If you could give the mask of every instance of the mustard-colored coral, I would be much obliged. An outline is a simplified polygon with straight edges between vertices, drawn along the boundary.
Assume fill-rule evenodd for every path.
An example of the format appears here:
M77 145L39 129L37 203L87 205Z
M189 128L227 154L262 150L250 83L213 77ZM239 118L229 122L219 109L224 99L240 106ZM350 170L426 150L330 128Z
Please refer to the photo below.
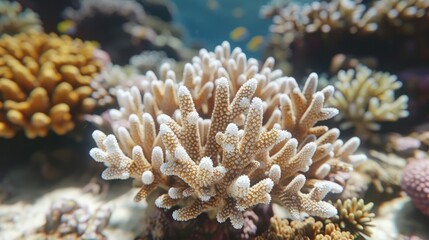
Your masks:
M72 130L81 113L87 113L91 111L95 101L89 98L93 90L89 85L92 80L102 68L103 63L95 57L96 48L92 43L86 42L66 36L60 36L37 33L25 33L12 36L4 35L0 40L0 137L12 138L22 128L28 138L43 137L51 130L60 135L64 134Z
M134 86L128 91L118 91L119 110L113 109L109 112L115 134L108 135L96 130L92 135L97 145L89 153L95 160L106 164L107 168L102 174L103 179L122 179L133 178L139 180L140 190L134 199L142 200L159 187L165 191L155 201L156 206L166 209L179 206L173 213L174 220L183 221L193 219L203 213L215 216L218 222L224 222L229 218L234 228L241 228L244 223L243 212L258 204L267 204L273 201L283 204L293 219L300 219L308 215L330 217L337 213L336 208L322 199L330 192L337 193L342 192L342 186L324 179L331 172L352 171L353 167L367 157L354 153L359 145L359 139L353 138L345 142L339 140L339 130L315 124L333 117L338 113L336 109L323 107L335 91L331 85L317 92L318 76L312 73L301 90L295 79L283 76L281 71L273 69L274 59L268 58L260 67L256 59L248 59L240 48L230 49L229 43L225 42L212 53L204 49L185 66L181 80L166 64L161 67L159 78L152 72L146 72L147 87L142 93Z
M270 225L268 230L261 235L256 237L257 240L270 239L293 239L324 240L355 239L364 235L371 237L371 232L370 227L372 227L371 222L375 216L375 214L370 212L374 204L372 203L365 204L362 199L353 198L344 201L338 200L334 205L338 211L338 215L328 218L308 218L302 221L290 221L286 219L281 219L275 216L270 219Z
M278 240L291 239L314 240L351 240L355 239L353 235L350 232L341 230L335 225L331 223L324 224L322 221L318 221L311 217L306 219L302 221L290 221L286 219L281 219L275 216L270 219L270 224L269 229L259 236L256 237L255 240Z
M372 232L370 228L372 227L371 222L375 216L371 211L374 204L372 203L365 204L363 199L352 198L344 201L338 200L334 205L338 210L338 215L331 218L325 221L326 224L331 222L337 225L342 231L346 231L350 232L353 236L357 237L362 235L371 236Z
M398 121L397 120L408 116L408 97L403 95L395 99L395 91L401 87L402 83L398 81L396 76L388 73L380 72L375 72L360 64L356 69L351 69L346 71L342 70L338 73L337 77L338 81L335 82L336 92L329 102L329 105L339 109L341 113L334 119L342 122L340 126L341 129L355 128L355 133L363 137L368 137L372 131L378 131L381 127L380 122Z
M29 9L23 10L21 5L15 1L10 2L2 0L0 2L0 34L15 34L23 32L40 32L43 30L41 25L41 21L38 15Z

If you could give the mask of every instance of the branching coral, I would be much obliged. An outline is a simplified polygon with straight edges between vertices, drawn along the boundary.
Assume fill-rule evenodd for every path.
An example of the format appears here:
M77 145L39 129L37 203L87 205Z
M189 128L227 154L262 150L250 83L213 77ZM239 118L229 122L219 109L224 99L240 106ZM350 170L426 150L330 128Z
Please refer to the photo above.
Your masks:
M361 199L352 198L344 201L338 200L334 205L339 214L329 218L308 218L302 221L289 221L285 219L280 219L275 216L270 219L270 228L255 239L310 239L355 239L363 234L367 236L371 236L371 232L370 227L372 227L371 222L376 214L370 212L373 205L372 203L367 204Z
M338 73L335 85L337 91L329 101L329 105L339 109L340 113L335 120L339 121L343 121L340 126L341 129L355 128L355 133L362 137L366 138L370 136L371 131L376 131L381 129L380 122L396 121L400 118L408 117L407 104L408 98L405 94L395 99L394 92L401 87L402 83L397 80L396 76L381 72L374 72L360 64L355 70L351 69L347 71L342 70Z
M98 73L103 66L103 62L96 58L96 49L93 44L65 36L60 36L35 33L16 35L12 37L8 35L3 36L0 41L0 136L8 138L15 136L16 132L23 129L28 138L43 137L51 130L60 135L67 133L73 129L80 113L88 113L94 107L94 100L87 98L92 94L92 89L89 85L92 80Z
M42 30L41 22L38 15L29 9L22 10L22 6L17 2L12 2L1 0L0 3L0 34L9 34L11 35L23 32L41 32Z
M337 213L336 208L322 200L328 192L338 193L342 190L341 186L323 179L331 172L351 171L353 166L367 157L354 153L360 143L356 137L344 142L338 139L339 131L325 126L316 126L317 122L331 118L337 114L337 109L323 107L335 91L331 85L317 92L317 74L311 74L302 90L293 78L283 77L281 71L273 69L274 62L271 57L260 67L255 59L248 59L239 47L231 51L229 43L225 42L211 53L203 48L193 62L185 65L182 80L177 79L175 72L169 69L168 65L161 66L160 79L152 71L146 74L149 86L142 95L136 87L118 93L119 110L110 110L111 117L122 123L114 127L115 134L108 135L96 130L92 135L97 145L89 153L95 160L106 164L107 168L102 174L103 179L121 179L134 178L140 182L140 190L134 199L142 200L157 188L166 190L155 201L156 206L167 209L179 206L173 213L173 219L181 221L193 219L203 213L215 216L220 223L229 219L235 228L241 228L244 223L243 212L258 204L268 204L273 200L285 206L291 218L300 219L308 215L330 217ZM129 119L124 125L124 119Z
M428 38L429 4L424 0L383 0L366 2L349 0L333 0L331 1L315 1L309 4L300 5L291 3L279 10L275 7L267 6L261 10L267 17L271 16L270 11L274 13L273 23L270 29L272 33L268 54L276 54L277 60L290 60L294 66L294 71L305 72L304 66L314 68L321 67L326 70L327 66L323 64L328 62L330 58L339 53L351 54L358 57L375 56L383 66L393 70L397 70L397 62L401 62L400 66L407 66L424 65L429 58L429 45L423 40ZM390 42L389 39L396 39ZM390 65L395 62L395 66Z
M353 240L354 236L349 232L340 230L338 227L331 223L325 225L323 222L315 220L314 218L308 218L303 221L289 221L286 219L280 219L277 217L272 217L270 220L270 228L265 232L261 235L256 237L255 240L269 240L295 239L316 240L329 240L333 239L340 240Z
M374 203L365 204L363 199L352 198L344 201L339 200L333 205L338 209L339 215L326 220L325 224L331 222L338 226L343 231L347 231L351 233L355 238L362 235L371 236L372 233L370 229L372 220L375 216L375 214L371 212Z

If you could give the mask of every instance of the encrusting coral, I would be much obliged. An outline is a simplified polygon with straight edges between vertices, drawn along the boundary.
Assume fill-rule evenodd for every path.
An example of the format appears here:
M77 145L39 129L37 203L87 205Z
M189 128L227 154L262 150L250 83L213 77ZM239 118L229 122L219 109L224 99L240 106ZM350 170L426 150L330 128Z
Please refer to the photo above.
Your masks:
M409 195L413 203L421 212L427 216L429 216L429 159L418 159L420 160L415 160L408 164L404 171L401 182L402 189Z
M331 172L352 171L354 165L366 159L365 155L354 153L359 145L359 139L355 137L346 142L338 140L339 130L315 125L320 121L331 118L339 112L335 109L323 107L333 94L334 89L331 85L317 92L317 74L311 74L301 91L295 79L282 76L282 71L273 69L274 60L270 57L260 67L255 59L248 59L240 48L230 49L229 43L225 42L211 53L204 49L192 61L184 66L183 77L179 80L174 71L170 70L168 64L161 67L160 78L150 71L145 74L148 87L143 94L135 87L128 91L118 92L119 110L110 110L114 133L109 135L97 130L92 135L98 147L91 149L90 154L96 161L105 163L107 168L102 174L103 179L125 179L132 178L139 182L140 190L135 197L136 201L142 200L159 187L166 191L155 200L156 207L167 209L179 206L172 214L175 220L182 221L193 219L203 213L207 213L219 222L224 222L229 218L234 228L242 228L244 223L243 212L258 204L267 204L274 200L284 206L292 219L301 219L308 215L324 217L331 217L337 213L337 209L323 199L328 192L338 193L342 191L342 186L323 179Z
M381 127L380 123L385 122L391 122L408 116L407 106L408 97L403 95L395 99L395 90L399 89L402 85L395 75L391 75L383 72L375 72L362 65L358 65L356 69L342 70L337 74L335 85L337 90L333 96L328 102L329 105L338 109L339 113L334 120L338 121L342 121L339 128L344 129L355 128L355 133L361 137L368 138L372 131L378 131Z
M23 32L42 32L43 28L42 27L41 21L38 15L29 9L26 9L23 11L22 7L18 2L14 1L11 2L3 0L0 0L0 34L9 34L11 35Z
M102 240L106 239L102 232L107 225L109 221L112 211L106 204L100 207L94 212L89 212L91 211L74 200L62 199L55 201L52 205L50 210L46 217L46 222L44 226L40 228L38 232L31 236L31 239L87 239Z
M81 114L90 112L96 103L89 97L93 90L89 85L92 80L99 72L105 63L100 57L102 52L89 42L85 42L65 36L50 35L41 33L24 33L13 36L4 35L0 40L0 137L13 138L19 130L23 129L28 138L43 137L51 130L60 135L64 134L72 130Z

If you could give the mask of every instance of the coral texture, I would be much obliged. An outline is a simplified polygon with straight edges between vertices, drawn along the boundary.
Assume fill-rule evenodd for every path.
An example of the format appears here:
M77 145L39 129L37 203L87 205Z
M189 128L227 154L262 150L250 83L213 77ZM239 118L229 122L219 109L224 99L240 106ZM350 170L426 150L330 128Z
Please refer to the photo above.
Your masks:
M408 164L404 171L402 178L401 185L403 190L409 195L412 200L413 204L425 215L429 216L429 159L422 159L420 160L416 160Z
M401 87L402 83L398 81L396 76L388 73L380 72L374 72L360 64L356 69L342 70L337 74L337 80L335 86L337 90L332 98L328 102L329 105L338 109L340 113L335 118L336 121L343 121L340 125L341 129L355 128L355 134L365 138L369 137L372 131L380 130L381 127L380 122L396 121L400 118L408 117L407 107L408 97L403 95L395 99L395 91Z
M94 105L94 100L89 97L93 91L89 84L101 69L104 63L96 57L98 51L93 44L65 36L60 36L37 33L22 34L12 36L4 35L0 40L0 137L12 138L22 128L28 138L43 137L51 130L60 135L64 134L72 130L81 113L87 113L91 111Z
M97 145L89 153L96 161L105 163L107 168L102 174L103 179L136 179L141 187L135 198L139 202L159 187L165 190L155 201L156 207L168 209L179 206L172 215L175 220L182 221L193 219L205 212L223 222L229 219L235 228L242 228L244 223L243 213L257 204L266 204L275 201L286 207L291 218L300 219L308 215L324 217L331 217L337 213L337 209L323 199L328 192L338 193L342 191L342 186L323 179L331 172L351 172L354 165L366 159L365 155L354 153L359 145L359 139L355 137L345 142L338 139L339 131L315 123L334 117L339 111L324 106L335 90L331 85L317 92L317 74L311 74L301 90L294 78L282 76L281 71L273 69L274 62L272 58L267 59L260 67L255 59L248 59L240 48L230 49L229 43L225 42L212 52L202 49L192 62L184 66L183 76L180 80L167 64L161 67L160 79L151 71L145 74L148 87L143 94L135 87L128 91L118 91L119 110L110 110L114 134L107 135L99 130L92 135Z
M374 204L372 203L365 204L363 200L354 198L343 201L339 200L334 204L339 214L329 218L321 218L315 217L308 218L303 221L289 221L285 219L280 219L275 216L270 219L270 226L268 230L256 238L257 240L268 239L327 239L355 239L363 236L361 235L371 236L371 232L370 227L372 227L371 222L375 216L375 214L370 212Z
M344 201L338 200L334 205L338 210L338 215L331 218L325 220L325 224L332 222L337 226L343 231L347 231L351 233L354 237L363 236L361 235L371 236L372 233L370 228L372 227L371 222L375 216L371 211L374 204L372 203L365 204L363 199L352 198Z
M104 205L100 207L93 213L75 201L62 199L56 201L52 204L50 212L46 215L46 223L32 239L88 239L101 240L106 238L102 233L103 229L108 225L112 210L108 206Z
M340 230L338 227L331 223L325 225L323 222L315 220L314 218L308 218L303 221L290 221L286 219L281 219L277 217L272 217L270 220L270 226L268 230L261 235L256 237L255 240L274 240L293 239L316 240L353 240L354 236L348 232Z
M40 32L43 30L42 27L41 22L38 15L29 9L25 9L23 12L22 6L19 3L14 1L12 2L1 0L0 3L0 34L9 34L11 35L23 32Z
M425 64L429 58L429 45L421 39L428 39L429 21L429 3L425 0L383 0L366 2L349 0L333 0L331 1L315 1L311 3L299 5L295 3L285 4L283 8L273 5L262 8L260 13L268 17L274 15L270 30L272 34L270 41L268 55L274 55L278 61L290 60L295 70L301 73L305 71L304 67L327 69L326 64L330 58L338 53L351 54L360 57L375 56L384 67L391 67L393 62L401 62L400 66L412 66ZM411 44L413 49L405 47ZM396 41L389 41L392 37Z

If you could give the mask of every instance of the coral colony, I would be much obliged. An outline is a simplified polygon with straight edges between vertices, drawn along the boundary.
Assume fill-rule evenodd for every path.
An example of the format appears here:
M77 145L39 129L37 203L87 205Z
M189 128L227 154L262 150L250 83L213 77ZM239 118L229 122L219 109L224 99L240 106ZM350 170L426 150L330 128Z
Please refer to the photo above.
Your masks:
M329 193L339 193L343 190L340 185L324 179L329 173L353 171L353 166L367 159L365 155L355 153L360 143L358 138L352 138L345 142L339 139L339 130L315 124L338 115L338 110L324 106L335 90L330 85L317 92L318 76L312 72L301 90L294 78L282 76L281 71L273 69L274 61L269 57L260 68L255 59L249 58L238 48L231 50L228 42L224 42L212 52L202 49L192 62L185 65L181 79L165 64L161 69L160 79L151 71L145 75L150 85L142 94L136 87L118 94L119 109L109 110L116 133L107 135L97 129L92 135L98 147L91 150L90 154L96 161L105 163L107 168L101 176L105 179L135 179L141 182L140 190L135 197L136 202L142 200L157 188L165 189L165 193L158 196L155 201L157 207L167 209L178 206L171 216L178 221L187 221L205 213L215 215L218 222L222 223L229 219L234 228L243 228L243 211L259 204L279 203L286 208L291 218L300 219L308 215L328 218L337 214L337 209L322 199Z
M65 36L32 32L18 34L13 37L6 35L0 39L0 93L0 137L13 138L20 129L24 130L27 138L44 137L51 130L60 135L70 132L81 114L91 112L95 105L95 100L89 97L93 91L89 85L92 80L100 71L104 64L102 59L97 58L97 53L102 51L95 48L94 44Z
M333 0L298 4L290 1L274 0L264 6L252 2L252 8L260 8L261 17L272 18L270 29L259 29L269 34L250 37L246 26L231 26L231 42L224 41L212 50L202 48L219 44L212 41L208 45L188 36L185 30L198 32L194 25L184 29L172 23L186 23L175 12L187 13L199 8L239 21L258 15L243 7L232 8L221 0L177 2L176 6L169 1L124 0L0 1L0 239L307 239L311 240L350 239L428 239L429 233L420 233L418 226L427 224L429 213L429 96L429 43L429 0L377 0L371 1ZM249 54L264 55L253 59L239 48L247 41ZM135 189L128 192L127 182L103 180L132 180ZM213 28L212 34L222 38L221 30Z

